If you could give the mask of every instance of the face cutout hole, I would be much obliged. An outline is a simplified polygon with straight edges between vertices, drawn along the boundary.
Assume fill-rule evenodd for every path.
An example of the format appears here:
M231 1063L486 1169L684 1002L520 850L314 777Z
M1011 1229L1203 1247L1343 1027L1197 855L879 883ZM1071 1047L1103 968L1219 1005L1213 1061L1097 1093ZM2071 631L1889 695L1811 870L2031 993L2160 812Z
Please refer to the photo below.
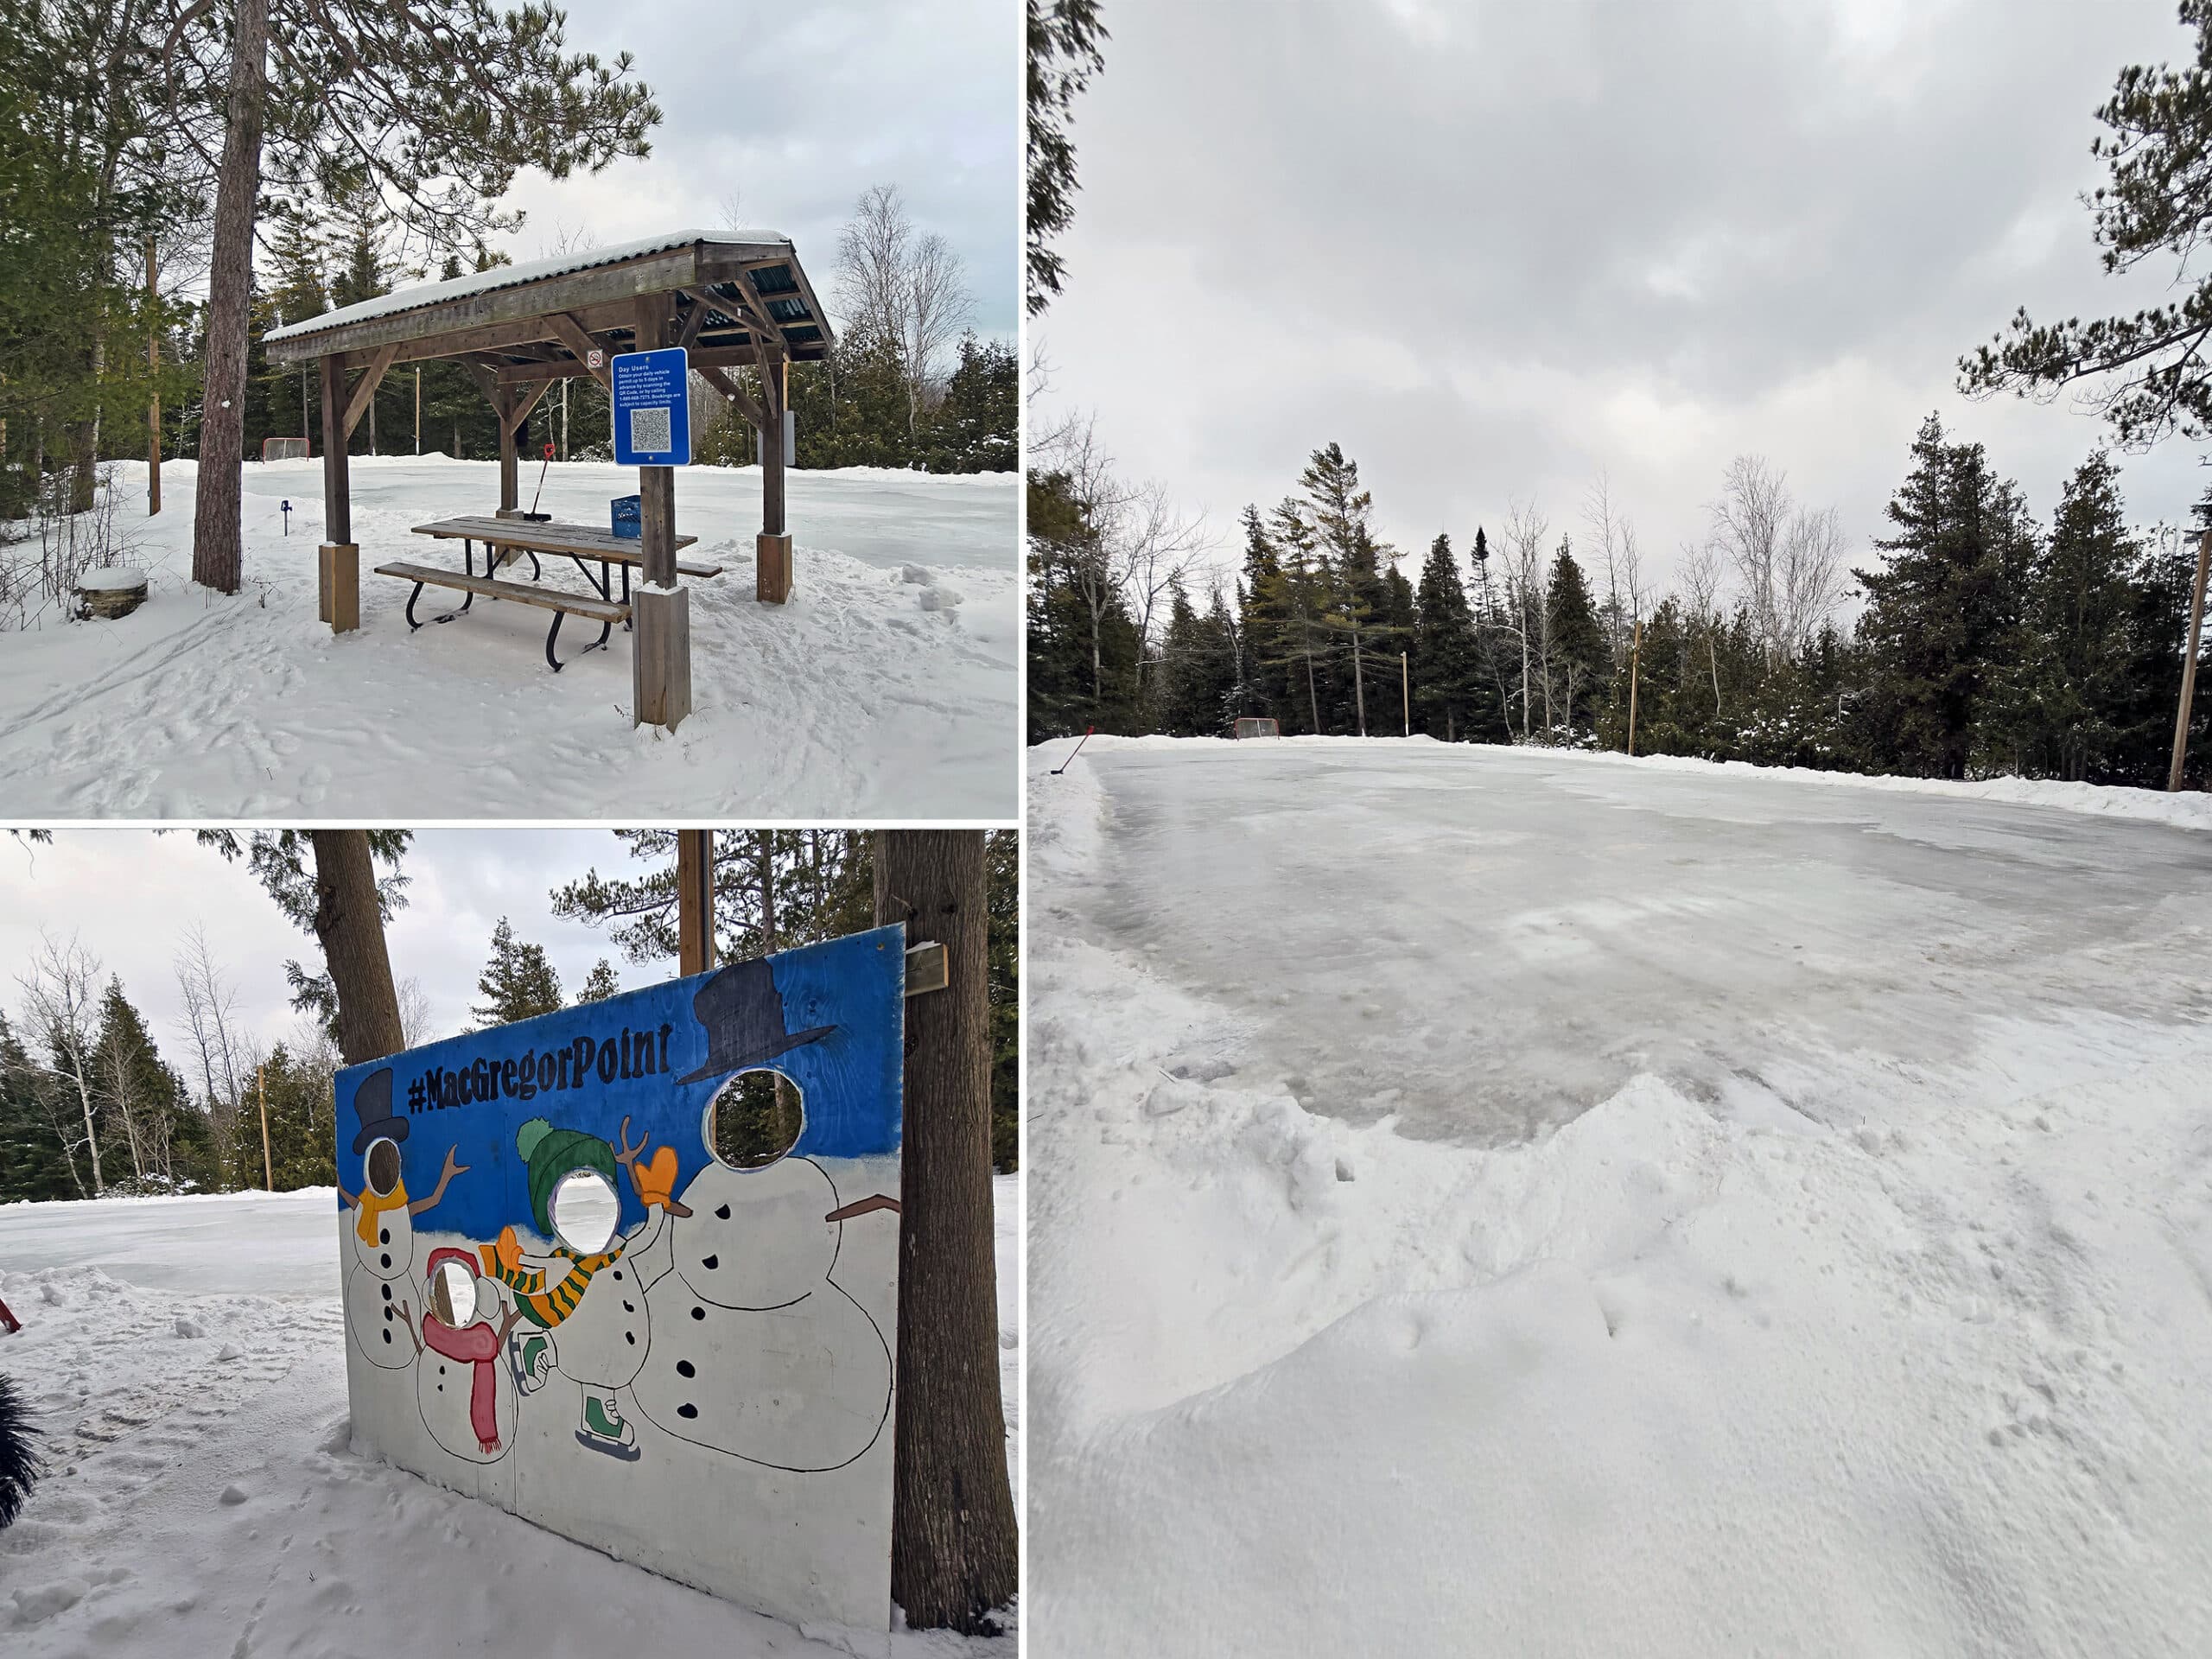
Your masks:
M442 1262L431 1276L429 1289L430 1312L440 1322L451 1328L461 1328L474 1319L477 1306L477 1290L474 1277L460 1262L450 1259Z
M619 1202L612 1187L596 1170L582 1169L570 1172L558 1182L549 1205L550 1216L559 1239L571 1249L587 1255L602 1251L614 1233L619 1216Z
M709 1147L723 1165L741 1170L759 1169L775 1163L791 1152L804 1126L802 1092L794 1080L773 1069L763 1068L740 1072L723 1084L708 1109L705 1134Z
M365 1160L365 1175L370 1190L379 1198L389 1197L398 1185L401 1176L401 1156L397 1144L390 1138L379 1138L372 1142L367 1150Z

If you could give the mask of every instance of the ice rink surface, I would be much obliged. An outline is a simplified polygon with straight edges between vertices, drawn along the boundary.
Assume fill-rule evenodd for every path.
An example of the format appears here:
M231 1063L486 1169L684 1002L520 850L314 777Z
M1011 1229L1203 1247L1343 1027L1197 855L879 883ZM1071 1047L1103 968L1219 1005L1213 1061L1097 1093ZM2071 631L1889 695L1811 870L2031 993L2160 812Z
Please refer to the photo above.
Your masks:
M1094 741L1060 777L1067 741L1031 751L1029 971L1030 1650L1040 1656L1624 1655L2190 1655L2212 1627L2212 800L2005 780L1946 785L1399 741Z

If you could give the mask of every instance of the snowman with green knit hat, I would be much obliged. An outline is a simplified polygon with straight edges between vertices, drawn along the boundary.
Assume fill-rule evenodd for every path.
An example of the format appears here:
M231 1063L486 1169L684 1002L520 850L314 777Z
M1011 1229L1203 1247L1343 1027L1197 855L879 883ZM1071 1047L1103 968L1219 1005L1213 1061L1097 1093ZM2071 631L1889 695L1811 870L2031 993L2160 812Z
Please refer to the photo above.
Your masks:
M678 1162L674 1147L664 1146L649 1160L641 1158L647 1141L630 1145L626 1116L615 1147L587 1132L532 1118L518 1128L515 1145L525 1165L532 1217L539 1234L556 1242L545 1255L525 1255L512 1227L504 1228L497 1243L480 1248L486 1273L512 1291L521 1319L509 1339L508 1357L519 1389L527 1394L544 1385L555 1370L583 1388L578 1443L628 1461L639 1457L634 1428L620 1412L617 1394L633 1382L645 1360L651 1331L645 1289L668 1272L672 1260L669 1217L690 1213L673 1195ZM615 1235L619 1171L626 1168L648 1217L626 1238Z

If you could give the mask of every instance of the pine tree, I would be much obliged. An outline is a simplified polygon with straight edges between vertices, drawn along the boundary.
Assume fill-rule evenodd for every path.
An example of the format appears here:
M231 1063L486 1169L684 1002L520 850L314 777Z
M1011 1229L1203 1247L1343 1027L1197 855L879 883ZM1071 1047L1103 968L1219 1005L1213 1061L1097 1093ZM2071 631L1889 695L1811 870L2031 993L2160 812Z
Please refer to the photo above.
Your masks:
M1415 728L1445 741L1500 741L1504 734L1503 710L1496 706L1486 683L1475 623L1447 535L1439 533L1423 565L1415 600L1415 620L1411 650Z
M1937 416L1929 415L1913 443L1913 468L1887 508L1897 533L1874 545L1891 556L1884 569L1854 571L1870 601L1858 628L1872 659L1870 714L1881 762L1919 775L1964 778L1993 657L2007 636L2019 598L2011 585L2033 540L2016 487L1994 477L1980 444L1948 444Z
M1596 709L1607 695L1611 671L1611 652L1586 580L1564 541L1554 563L1546 599L1545 651L1548 670L1559 679L1561 698L1556 712L1571 732L1594 729Z
M558 978L542 946L517 941L507 918L501 916L495 927L491 944L491 957L479 981L479 991L485 1000L472 1010L482 1028L510 1023L559 1010L564 1005Z
M1993 670L1991 698L1980 721L1977 747L1993 762L2024 774L2056 776L2069 781L2110 781L2126 709L2135 574L2143 551L2126 531L2116 470L2101 449L2089 457L2069 480L2047 539L2027 575L2023 610Z
M594 965L580 987L575 1000L578 1006L604 1000L620 993L621 988L617 972L608 960L602 957Z

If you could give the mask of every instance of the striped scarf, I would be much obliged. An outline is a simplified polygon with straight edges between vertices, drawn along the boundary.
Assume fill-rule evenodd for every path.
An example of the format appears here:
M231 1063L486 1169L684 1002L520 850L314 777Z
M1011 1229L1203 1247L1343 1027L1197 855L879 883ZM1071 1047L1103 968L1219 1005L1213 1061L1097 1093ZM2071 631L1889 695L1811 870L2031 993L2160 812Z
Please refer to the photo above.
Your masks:
M570 1263L564 1275L548 1289L546 1272L521 1266L508 1269L487 1251L486 1266L491 1275L516 1293L517 1306L538 1326L550 1329L559 1325L573 1312L594 1274L620 1258L620 1250L582 1255L557 1243L551 1253Z

